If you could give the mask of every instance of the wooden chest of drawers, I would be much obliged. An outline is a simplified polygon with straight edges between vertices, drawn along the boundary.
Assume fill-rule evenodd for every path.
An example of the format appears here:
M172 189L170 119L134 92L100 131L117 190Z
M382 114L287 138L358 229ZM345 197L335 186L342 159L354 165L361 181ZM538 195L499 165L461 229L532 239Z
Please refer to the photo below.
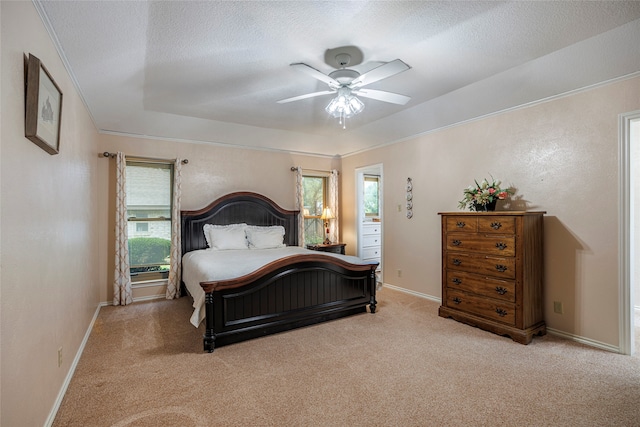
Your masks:
M442 221L442 304L439 310L439 316L448 317L502 335L510 336L514 341L524 344L530 343L534 334L544 335L546 331L542 309L543 265L543 212L528 212L503 211L482 213L470 212L440 213Z

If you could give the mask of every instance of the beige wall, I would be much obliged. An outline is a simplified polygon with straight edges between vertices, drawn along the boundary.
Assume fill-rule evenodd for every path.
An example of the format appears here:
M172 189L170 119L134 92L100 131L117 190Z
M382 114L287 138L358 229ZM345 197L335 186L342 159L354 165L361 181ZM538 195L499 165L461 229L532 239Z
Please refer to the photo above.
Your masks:
M262 151L228 147L209 144L200 144L164 141L108 135L100 135L99 152L123 152L128 155L169 159L181 158L190 160L188 164L182 167L182 198L181 209L186 210L200 209L217 198L228 193L238 191L252 191L265 195L284 208L295 209L295 174L289 169L293 166L300 166L304 168L327 170L334 168L339 169L340 159L311 156L303 156L271 151ZM113 279L112 262L114 258L114 226L115 160L101 158L98 165L100 250L99 254L100 272L100 301L111 301L113 297L112 283ZM142 293L134 293L135 298Z
M385 282L440 299L440 211L456 211L464 188L490 174L517 188L515 208L525 205L528 210L543 210L547 212L545 220L545 264L544 312L548 327L612 346L618 347L618 243L619 203L618 114L640 109L640 78L636 77L550 101L460 125L343 159L342 206L346 213L354 202L354 168L379 163L384 164L384 252ZM407 176L413 179L413 219L407 220L405 214L405 186ZM343 235L350 247L355 247L354 216L344 214ZM564 302L564 315L553 313L553 301ZM402 270L402 277L397 277L397 269Z
M384 257L385 282L429 296L440 298L440 243L439 212L455 210L463 188L490 173L517 188L518 206L548 211L545 228L546 273L545 314L549 327L617 347L618 343L618 113L640 109L640 78L630 79L533 106L453 127L340 160L216 146L141 139L97 134L31 2L0 2L1 38L1 87L2 93L0 183L0 291L1 365L0 425L42 425L49 414L99 302L108 302L112 299L113 203L113 160L99 158L98 152L120 150L130 155L166 158L183 157L191 161L183 169L183 209L197 209L227 192L245 190L263 193L286 208L294 208L292 165L315 169L342 169L342 237L349 253L355 252L354 169L379 162L384 165ZM52 157L24 137L24 97L23 54L30 52L41 58L64 92L61 153ZM405 178L414 178L414 217L409 221L405 216ZM552 301L563 301L566 314L553 314ZM57 349L63 346L63 365L57 367Z
M1 90L2 96L0 181L1 185L1 253L0 257L1 333L1 390L0 425L5 426L40 426L44 424L52 409L99 302L97 282L98 259L97 254L97 133L32 3L2 1L0 5L1 23ZM31 52L41 59L63 92L63 103L60 154L52 156L24 137L24 83L23 56ZM58 368L57 353L59 347L63 348L63 365Z

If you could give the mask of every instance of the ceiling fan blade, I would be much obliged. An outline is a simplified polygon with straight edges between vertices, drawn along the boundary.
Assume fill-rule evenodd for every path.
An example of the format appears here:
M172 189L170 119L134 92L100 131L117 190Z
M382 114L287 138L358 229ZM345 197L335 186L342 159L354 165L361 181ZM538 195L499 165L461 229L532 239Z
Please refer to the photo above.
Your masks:
M341 86L341 85L338 81L334 79L314 68L306 64L302 63L289 64L296 69L305 73L327 84L332 88L337 88Z
M361 75L352 81L348 86L353 89L356 89L373 83L410 69L411 67L399 59L395 60L382 65Z
M357 95L363 97L400 105L405 105L411 98L411 97L395 93L385 91L369 89L361 89L351 92Z
M326 90L328 91L323 91L306 94L277 101L277 103L286 103L296 101L313 97L336 93L337 92L330 90Z

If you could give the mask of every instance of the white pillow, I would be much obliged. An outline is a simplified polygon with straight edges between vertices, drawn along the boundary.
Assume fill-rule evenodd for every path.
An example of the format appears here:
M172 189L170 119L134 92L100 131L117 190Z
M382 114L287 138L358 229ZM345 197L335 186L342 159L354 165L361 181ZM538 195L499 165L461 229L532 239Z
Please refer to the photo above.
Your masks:
M242 223L243 224L219 225L206 224L203 228L206 240L209 247L214 250L248 249L247 239L245 232L246 224Z
M287 246L283 243L285 231L283 226L267 226L263 227L257 226L248 226L245 230L250 249L264 249L279 248Z

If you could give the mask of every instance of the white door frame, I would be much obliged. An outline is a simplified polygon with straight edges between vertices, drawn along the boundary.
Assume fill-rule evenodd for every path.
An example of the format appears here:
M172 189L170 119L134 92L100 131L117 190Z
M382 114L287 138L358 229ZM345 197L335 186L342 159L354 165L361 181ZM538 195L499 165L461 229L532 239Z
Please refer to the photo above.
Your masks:
M621 202L619 208L619 323L619 352L630 356L634 351L634 291L633 286L634 258L634 247L631 232L635 226L640 226L640 224L634 224L632 193L630 154L631 144L631 121L640 119L640 110L619 115L619 156L620 160L619 177L620 198ZM640 166L636 166L636 171L640 172Z
M379 189L379 214L381 221L381 274L379 279L382 283L384 274L384 231L384 190L383 164L380 163L357 168L355 170L355 183L356 195L355 199L356 203L355 227L356 233L356 256L361 256L362 226L364 216L363 207L363 180L365 174L374 174L380 176Z

